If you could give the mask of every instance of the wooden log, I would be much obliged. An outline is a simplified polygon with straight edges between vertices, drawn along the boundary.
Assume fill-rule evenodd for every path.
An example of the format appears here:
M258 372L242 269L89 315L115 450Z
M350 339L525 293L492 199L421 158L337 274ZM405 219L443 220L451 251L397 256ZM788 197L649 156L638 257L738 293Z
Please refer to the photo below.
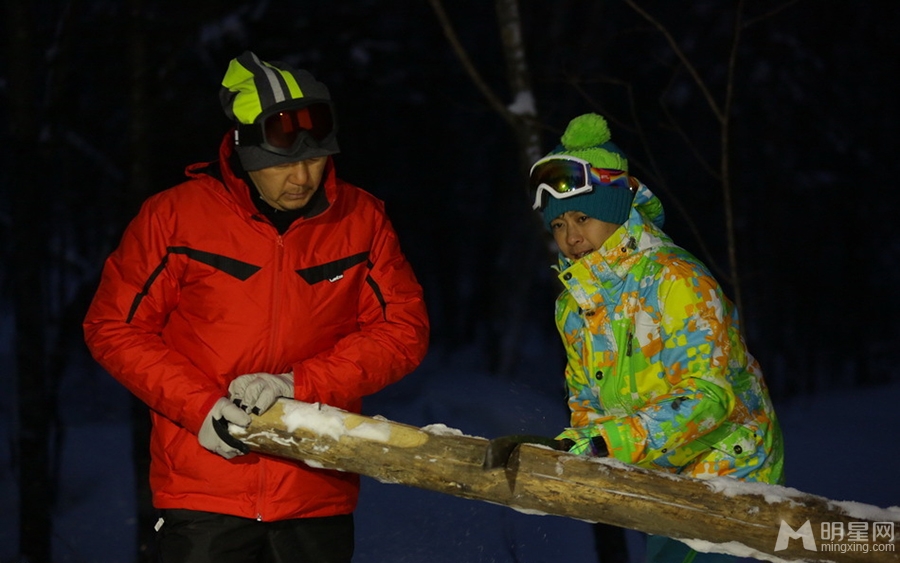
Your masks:
M506 468L483 470L482 465L488 441L438 425L419 428L376 417L358 415L324 405L281 399L265 414L255 417L247 429L231 426L230 432L256 452L297 460L314 467L358 473L386 483L401 484L504 505L526 513L557 515L592 522L601 522L649 533L676 538L701 551L721 552L773 561L819 560L852 563L900 562L897 548L900 525L900 507L886 509L852 502L838 502L785 487L720 478L701 480L626 465L616 460L578 456L527 443L517 449Z

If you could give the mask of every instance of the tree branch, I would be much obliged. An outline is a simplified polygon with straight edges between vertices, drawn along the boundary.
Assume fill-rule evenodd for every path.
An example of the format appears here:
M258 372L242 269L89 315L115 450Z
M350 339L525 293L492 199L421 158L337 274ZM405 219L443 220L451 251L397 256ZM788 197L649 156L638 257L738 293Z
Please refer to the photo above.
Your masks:
M733 188L730 174L731 118L731 111L734 95L734 75L737 62L737 56L741 35L744 0L738 0L734 19L732 43L727 68L727 74L723 114L720 135L722 149L720 175L722 180L723 200L726 228L729 268L734 296L734 302L739 314L743 311L737 253L737 237L734 218Z
M673 51L688 71L703 94L715 116L721 121L724 119L723 111L708 88L696 69L687 58L683 51L669 32L662 24L639 6L638 6L634 0L626 0L626 4L639 14L646 20L659 30L669 44Z
M484 80L474 65L460 41L443 7L441 0L428 0L435 12L445 35L464 68L480 92L484 95L490 106L506 120L513 128L517 125L518 117L510 111L502 101L493 91Z
M801 0L789 0L789 1L762 14L753 18L745 20L742 25L744 29L748 28L763 20L770 18L798 3Z

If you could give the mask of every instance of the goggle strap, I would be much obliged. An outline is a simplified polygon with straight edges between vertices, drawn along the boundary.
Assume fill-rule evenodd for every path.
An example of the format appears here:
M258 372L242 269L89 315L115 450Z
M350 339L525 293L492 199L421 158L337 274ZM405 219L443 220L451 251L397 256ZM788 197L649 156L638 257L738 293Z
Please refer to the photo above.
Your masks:
M239 124L236 129L235 142L235 146L259 146L264 142L262 130L259 124Z

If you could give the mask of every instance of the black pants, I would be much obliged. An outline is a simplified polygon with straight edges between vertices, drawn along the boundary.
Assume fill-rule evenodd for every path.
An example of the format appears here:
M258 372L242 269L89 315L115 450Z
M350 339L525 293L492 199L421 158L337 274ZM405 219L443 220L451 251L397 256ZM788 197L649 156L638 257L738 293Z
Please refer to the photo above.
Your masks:
M354 550L354 528L352 515L264 522L232 516L198 511L169 509L162 512L163 523L157 534L157 553L159 563L350 563Z
M628 563L629 559L627 542L624 529L622 528L602 523L594 523L593 528L596 548L600 563Z

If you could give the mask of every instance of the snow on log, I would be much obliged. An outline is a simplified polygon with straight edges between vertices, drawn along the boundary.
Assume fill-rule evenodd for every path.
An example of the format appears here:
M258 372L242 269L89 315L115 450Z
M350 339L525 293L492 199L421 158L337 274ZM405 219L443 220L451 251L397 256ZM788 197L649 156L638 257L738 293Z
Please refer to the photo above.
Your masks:
M550 514L593 522L601 522L678 539L700 551L717 552L772 561L827 561L857 563L899 562L900 507L883 508L852 502L838 502L785 487L720 478L701 480L633 467L614 460L577 456L536 445L524 444L515 451L507 467L484 471L482 465L488 441L439 425L418 428L377 417L362 416L328 406L281 399L268 412L254 418L248 429L230 426L230 432L256 452L302 461L309 466L358 473L385 483L400 484L503 505L528 514Z

